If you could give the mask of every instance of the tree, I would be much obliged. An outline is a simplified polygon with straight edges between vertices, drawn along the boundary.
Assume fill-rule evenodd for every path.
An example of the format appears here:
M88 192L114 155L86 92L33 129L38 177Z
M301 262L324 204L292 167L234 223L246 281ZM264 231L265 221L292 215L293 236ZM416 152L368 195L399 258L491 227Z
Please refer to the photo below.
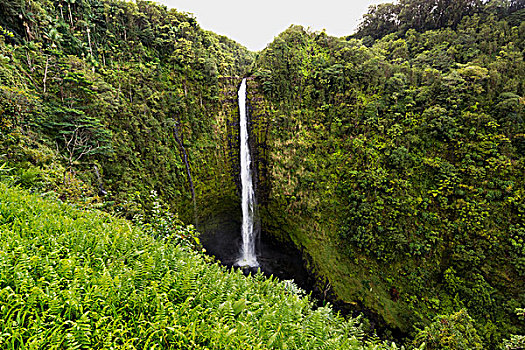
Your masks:
M16 128L24 129L32 126L41 113L41 104L38 98L33 94L25 90L3 86L0 86L0 137L4 136L12 131Z
M111 152L111 132L105 128L99 120L95 118L87 116L81 111L73 109L61 108L63 112L67 113L65 121L53 124L59 129L56 140L57 150L67 164L67 168L64 174L64 183L68 183L71 179L73 172L73 167L87 157L95 155L109 155Z
M430 325L419 331L414 341L415 346L421 346L424 342L426 345L425 349L430 350L440 350L438 349L449 350L478 349L483 349L483 344L474 327L472 318L468 315L467 310L463 309L453 314L437 316Z
M360 38L370 37L374 39L378 39L388 34L395 32L399 29L399 18L400 6L396 4L388 3L373 5L369 7L368 12L364 15L357 32L357 37Z

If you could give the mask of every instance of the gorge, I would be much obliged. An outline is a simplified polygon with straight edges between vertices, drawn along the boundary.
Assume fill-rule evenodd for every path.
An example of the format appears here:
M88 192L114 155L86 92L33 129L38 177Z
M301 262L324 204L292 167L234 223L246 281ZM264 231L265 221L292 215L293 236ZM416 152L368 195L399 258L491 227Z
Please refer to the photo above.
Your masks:
M185 224L196 223L204 248L225 265L258 266L270 274L297 281L344 306L367 309L391 329L407 335L405 346L418 346L455 327L474 330L467 342L471 348L497 348L512 335L522 334L525 281L525 115L525 12L520 2L406 0L371 8L356 33L338 38L293 24L257 54L228 38L202 29L194 17L147 1L86 0L61 3L38 0L0 2L0 178L42 196L116 216L159 228L158 239L193 239ZM223 308L236 304L241 315L247 293ZM249 235L259 236L255 249ZM191 289L194 279L183 282Z

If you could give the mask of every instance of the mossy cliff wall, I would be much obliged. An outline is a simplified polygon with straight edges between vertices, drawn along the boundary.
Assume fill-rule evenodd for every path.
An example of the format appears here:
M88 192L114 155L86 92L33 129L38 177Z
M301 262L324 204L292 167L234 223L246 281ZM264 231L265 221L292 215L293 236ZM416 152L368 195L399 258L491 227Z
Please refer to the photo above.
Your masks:
M423 325L436 315L450 313L465 307L478 322L478 330L488 342L492 342L510 329L514 332L521 327L519 321L512 317L513 311L523 299L523 281L515 277L518 265L510 264L504 254L494 253L489 249L484 251L477 263L468 262L458 251L472 255L490 243L503 251L503 243L498 243L483 236L463 237L460 230L450 232L451 221L474 220L455 217L460 214L442 211L439 205L417 204L418 195L431 203L436 201L432 195L434 173L426 167L418 168L418 173L401 185L402 191L396 192L403 176L403 170L390 170L395 160L392 156L380 165L368 147L367 135L352 127L360 122L352 117L344 123L331 120L332 112L325 107L293 106L269 98L263 92L263 84L259 78L248 82L248 101L251 118L252 147L257 171L257 194L259 201L262 233L284 243L292 242L302 252L309 269L318 277L317 288L323 295L330 296L344 308L363 311L371 310L376 321L391 328L394 332L413 333L416 325ZM381 239L369 240L364 247L352 246L349 242L364 233L351 226L360 223L361 217L348 219L354 210L347 202L358 196L372 196L373 200L364 198L362 206L374 203L373 212L359 213L375 223L368 226L366 233L375 229L382 233ZM423 229L441 236L440 240L425 246L429 250L424 254L415 250L419 246L413 237L419 238ZM406 241L393 230L398 228L409 237L406 243L413 251L404 254L404 258L395 259L380 256L382 252L398 253L398 246ZM491 218L500 224L497 235L505 234L503 222L497 217L513 210L499 212L493 207ZM384 176L385 171L393 178L382 184L373 179ZM398 137L384 151L395 153ZM405 202L412 198L416 201L416 210L412 211ZM512 170L512 175L498 175L519 180L515 175L520 170ZM417 195L407 193L408 186L413 186ZM356 175L369 174L370 179L362 180ZM431 143L432 150L440 157L440 151ZM350 232L344 236L340 233L348 227ZM489 317L483 310L492 310ZM411 224L414 219L423 223ZM521 167L516 161L516 169Z
M240 220L239 173L240 173L239 154L239 113L237 95L238 87L242 79L238 77L222 77L219 82L220 89L218 102L215 109L206 116L212 120L212 133L205 136L208 147L199 149L195 167L197 179L196 184L198 215L199 224L203 225L202 230L206 230L216 217L221 216L229 217L233 220Z
M392 286L382 279L382 267L361 259L349 260L341 251L339 241L334 237L338 230L337 207L333 205L330 195L321 189L309 191L297 190L299 181L303 181L308 175L308 148L315 149L315 144L307 145L296 142L301 132L301 126L292 126L292 122L288 116L264 97L261 85L256 79L249 79L247 92L251 131L251 143L253 158L257 171L257 196L259 203L262 234L270 237L285 244L293 243L303 254L303 258L308 268L318 279L316 289L343 308L349 310L359 310L370 309L379 315L379 323L382 319L389 325L407 332L409 323L404 318L407 313L406 305L402 302L392 300L390 293Z

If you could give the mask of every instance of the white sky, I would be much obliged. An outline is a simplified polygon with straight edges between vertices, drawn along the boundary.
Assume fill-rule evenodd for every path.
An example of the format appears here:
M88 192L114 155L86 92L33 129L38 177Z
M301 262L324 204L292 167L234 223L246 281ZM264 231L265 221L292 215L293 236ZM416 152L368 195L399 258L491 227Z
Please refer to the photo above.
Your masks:
M394 2L391 0L274 0L155 0L179 11L193 13L202 28L228 37L242 44L252 51L262 50L276 36L292 24L299 24L317 31L325 29L328 34L336 36L345 36L353 33L369 5L387 2Z

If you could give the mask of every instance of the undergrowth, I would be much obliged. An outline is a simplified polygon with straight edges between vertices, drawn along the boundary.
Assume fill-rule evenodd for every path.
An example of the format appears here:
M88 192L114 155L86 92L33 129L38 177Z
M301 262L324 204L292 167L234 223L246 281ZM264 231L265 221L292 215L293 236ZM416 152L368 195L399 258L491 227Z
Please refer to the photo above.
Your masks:
M0 320L0 348L5 349L311 349L383 349L388 345L366 343L357 318L345 320L328 307L314 308L311 300L287 288L286 284L258 273L250 279L236 271L228 271L180 241L182 227L175 227L155 236L129 223L97 210L82 210L68 204L53 202L0 183Z

